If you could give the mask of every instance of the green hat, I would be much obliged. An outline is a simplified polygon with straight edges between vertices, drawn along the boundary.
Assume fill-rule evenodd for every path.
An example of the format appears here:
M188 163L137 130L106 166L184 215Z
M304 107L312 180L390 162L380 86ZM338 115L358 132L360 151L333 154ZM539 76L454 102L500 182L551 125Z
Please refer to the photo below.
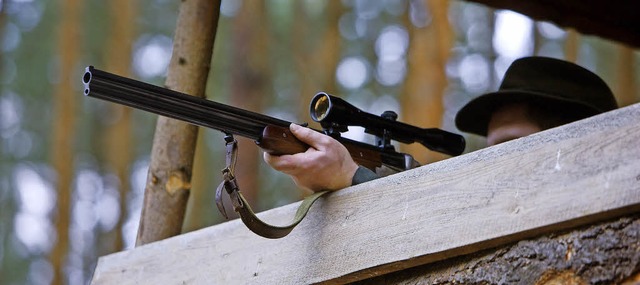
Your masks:
M514 61L507 70L501 85L498 91L482 95L470 101L457 114L455 120L457 128L462 131L486 136L489 121L494 110L503 104L515 102L529 102L544 107L553 107L558 110L570 111L576 115L575 120L616 109L617 103L611 91L602 79L588 70L570 62L546 57L526 57Z

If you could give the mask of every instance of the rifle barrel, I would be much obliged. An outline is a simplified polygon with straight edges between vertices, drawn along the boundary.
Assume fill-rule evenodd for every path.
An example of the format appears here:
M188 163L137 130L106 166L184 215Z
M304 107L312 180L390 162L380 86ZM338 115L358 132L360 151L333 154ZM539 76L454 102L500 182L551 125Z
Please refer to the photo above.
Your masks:
M215 129L227 133L237 134L258 141L261 137L263 130L267 125L271 125L288 128L289 122L272 117L182 93L106 72L89 65L83 75L84 95L105 100L154 113L160 115L184 121L196 125Z

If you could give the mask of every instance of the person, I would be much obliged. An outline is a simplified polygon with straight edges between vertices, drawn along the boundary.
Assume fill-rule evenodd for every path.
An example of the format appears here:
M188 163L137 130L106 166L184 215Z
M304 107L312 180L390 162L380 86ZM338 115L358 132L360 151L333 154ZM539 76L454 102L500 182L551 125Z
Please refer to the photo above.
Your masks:
M482 95L472 100L460 109L456 115L455 121L457 128L461 131L488 137L486 145L490 146L510 140L562 125L618 108L614 95L604 81L594 73L578 65L562 60L545 57L526 57L514 61L507 70L498 91Z
M468 102L456 115L455 122L458 130L487 137L487 146L494 145L615 109L617 104L612 92L602 79L587 69L566 61L545 57L526 57L514 61L507 70L498 91L482 95ZM356 164L345 147L333 138L304 127L292 124L290 128L295 137L311 146L306 152L292 155L273 156L265 153L264 160L273 168L291 176L299 187L313 191L330 190L337 190L377 178L373 172Z

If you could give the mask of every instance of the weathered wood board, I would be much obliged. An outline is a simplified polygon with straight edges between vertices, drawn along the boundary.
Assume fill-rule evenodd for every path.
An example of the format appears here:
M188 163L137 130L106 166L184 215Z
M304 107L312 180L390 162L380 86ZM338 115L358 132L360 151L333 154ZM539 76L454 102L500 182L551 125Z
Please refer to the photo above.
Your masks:
M474 252L550 232L607 219L640 211L640 103L561 127L342 190L332 194L315 204L306 219L287 237L276 240L265 239L250 232L237 220L100 258L91 284L275 284L342 283L365 279L375 276ZM274 223L282 223L292 218L298 203L260 213L261 218Z
M424 284L510 284L555 285L602 284L640 285L640 212L599 223L586 225L568 230L556 232L529 239L517 241L511 244L437 262L411 268L356 282L353 284L362 285L371 284L378 285L391 284L395 285Z

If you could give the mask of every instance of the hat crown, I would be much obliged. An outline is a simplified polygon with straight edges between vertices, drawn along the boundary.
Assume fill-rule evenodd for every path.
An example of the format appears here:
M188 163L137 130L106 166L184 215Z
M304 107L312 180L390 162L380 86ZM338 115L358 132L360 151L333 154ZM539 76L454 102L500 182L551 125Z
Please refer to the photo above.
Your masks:
M611 91L607 85L600 77L588 70L582 67L572 63L552 58L542 57L526 57L513 62L506 72L504 78L498 92L526 92L537 93L563 100L572 101L589 107L601 112L612 110L617 108L617 104Z

